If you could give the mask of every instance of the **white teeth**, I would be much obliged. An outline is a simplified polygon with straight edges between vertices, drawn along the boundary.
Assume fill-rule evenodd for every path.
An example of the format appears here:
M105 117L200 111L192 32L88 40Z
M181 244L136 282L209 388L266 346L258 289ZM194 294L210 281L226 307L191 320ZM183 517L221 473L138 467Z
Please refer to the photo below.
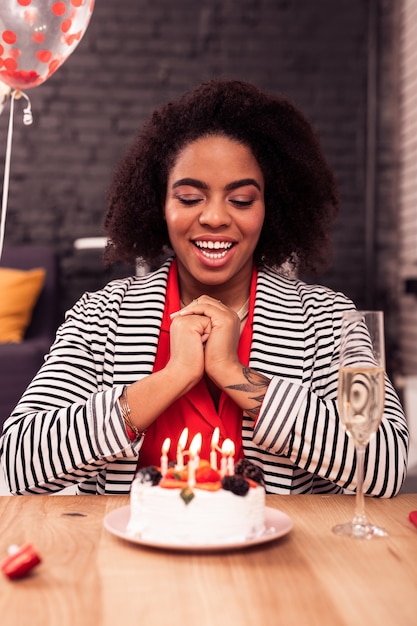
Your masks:
M227 250L224 251L220 253L210 253L204 250L201 250L202 254L208 258L213 259L218 259L222 258L227 255Z
M233 245L231 242L215 241L195 241L194 243L208 259L220 259L226 256L227 252L231 249ZM209 252L209 250L223 250L220 252Z
M226 251L232 247L232 243L228 242L214 241L216 242L210 241L194 241L195 245L201 249L222 249L226 250Z

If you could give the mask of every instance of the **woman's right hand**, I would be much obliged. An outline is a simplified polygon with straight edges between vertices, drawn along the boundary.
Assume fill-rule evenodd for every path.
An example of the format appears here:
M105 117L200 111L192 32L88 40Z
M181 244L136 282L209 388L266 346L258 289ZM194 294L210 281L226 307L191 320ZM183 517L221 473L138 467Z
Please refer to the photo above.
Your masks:
M170 357L166 367L140 379L128 386L126 392L127 400L131 410L131 420L139 431L143 431L169 406L178 398L189 391L202 377L204 373L204 346L211 329L209 317L198 315L173 317L170 329Z
M173 317L170 330L170 358L166 367L174 371L176 377L187 385L186 392L191 388L201 379L204 374L204 347L211 330L211 323L209 318L203 315L187 315Z

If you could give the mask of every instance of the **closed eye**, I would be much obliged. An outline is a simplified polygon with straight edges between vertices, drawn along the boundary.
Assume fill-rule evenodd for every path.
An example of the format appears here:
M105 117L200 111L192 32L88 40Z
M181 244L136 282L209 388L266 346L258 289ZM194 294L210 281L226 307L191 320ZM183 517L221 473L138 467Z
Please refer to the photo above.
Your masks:
M249 200L243 200L231 199L230 202L234 205L239 208L243 208L252 206L254 202L255 201L251 199Z
M202 201L203 200L201 197L189 196L176 196L176 198L179 202L181 204L184 206L192 206L196 205Z

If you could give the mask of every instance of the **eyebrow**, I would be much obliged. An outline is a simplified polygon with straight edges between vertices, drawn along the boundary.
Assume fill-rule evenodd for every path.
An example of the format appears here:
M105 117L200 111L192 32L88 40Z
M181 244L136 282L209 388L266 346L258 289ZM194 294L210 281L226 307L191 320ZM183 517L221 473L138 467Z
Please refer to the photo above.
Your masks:
M250 178L245 178L247 179L244 179L232 182L227 185L226 186L226 190L233 190L243 186L247 186L251 185L256 187L260 192L261 190L259 183L254 179Z
M201 189L208 189L208 185L202 181L198 180L199 179L187 178L183 178L173 183L172 188L174 189L178 187L183 185L192 186Z
M261 189L259 184L255 179L249 178L234 181L226 185L225 190L229 191L245 186L251 185L255 187L261 192ZM201 189L208 189L208 185L202 181L197 179L189 178L183 178L173 183L172 188L174 189L180 186L185 185L192 186Z

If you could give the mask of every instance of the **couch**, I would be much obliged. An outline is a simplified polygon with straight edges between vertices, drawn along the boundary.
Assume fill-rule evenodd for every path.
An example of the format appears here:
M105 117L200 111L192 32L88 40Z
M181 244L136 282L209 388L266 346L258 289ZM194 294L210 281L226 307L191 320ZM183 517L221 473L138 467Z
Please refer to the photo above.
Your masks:
M10 414L28 385L42 364L44 357L53 341L58 323L59 300L58 289L58 266L56 253L51 247L29 246L5 246L0 259L0 267L27 270L41 267L46 270L44 283L32 313L32 317L21 342L17 343L0 343L0 433L6 419ZM2 293L0 297L5 298L8 294Z

